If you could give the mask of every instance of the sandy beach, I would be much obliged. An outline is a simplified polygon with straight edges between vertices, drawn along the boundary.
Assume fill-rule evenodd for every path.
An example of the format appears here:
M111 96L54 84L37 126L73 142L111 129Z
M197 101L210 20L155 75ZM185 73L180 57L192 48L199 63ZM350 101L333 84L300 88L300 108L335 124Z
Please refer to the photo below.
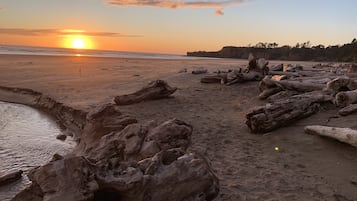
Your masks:
M177 118L193 125L192 145L189 150L206 156L211 162L212 166L220 181L220 195L214 200L221 201L252 200L357 200L357 149L351 146L330 139L304 134L304 126L316 124L357 129L356 114L340 118L329 118L336 115L337 109L322 108L322 112L296 122L291 125L263 135L251 134L245 123L245 115L255 107L266 103L258 99L258 82L251 82L229 86L214 84L200 84L201 75L194 75L189 72L203 67L209 71L234 69L248 65L246 60L221 59L185 59L179 60L102 58L98 57L31 56L0 55L0 86L27 88L41 92L69 106L87 111L99 105L113 101L114 96L134 92L152 80L161 79L178 88L173 98L146 102L120 107L123 113L135 116L139 121L156 120L160 122L173 118ZM298 63L304 66L313 66L312 62L284 62L288 63ZM179 71L186 68L188 73L179 73ZM282 63L273 60L271 64Z

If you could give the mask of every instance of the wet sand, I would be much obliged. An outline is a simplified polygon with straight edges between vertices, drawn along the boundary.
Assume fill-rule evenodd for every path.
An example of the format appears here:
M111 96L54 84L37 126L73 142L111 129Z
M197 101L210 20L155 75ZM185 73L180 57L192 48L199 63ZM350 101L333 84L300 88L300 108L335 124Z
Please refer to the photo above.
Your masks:
M337 110L329 109L295 123L291 126L279 129L262 136L251 134L245 123L245 115L252 108L265 103L258 99L258 82L252 82L230 86L223 86L215 84L203 84L199 82L201 75L193 75L189 73L177 73L185 67L189 72L202 67L210 71L232 69L246 65L246 61L242 60L206 59L172 60L126 59L77 57L23 56L0 55L0 85L12 87L30 88L48 95L70 106L88 111L95 106L112 101L113 96L132 92L139 89L149 81L156 79L164 79L171 85L179 88L172 99L159 100L127 106L122 106L122 112L134 115L141 121L152 120L163 121L172 118L178 118L193 125L194 129L191 150L198 152L208 157L212 161L212 166L220 180L221 192L217 200L357 200L357 186L351 182L357 175L355 170L357 166L357 149L339 142L321 137L304 134L303 129L305 125L319 124L332 126L357 128L356 115L331 120L327 123L328 118L335 115ZM312 63L297 62L305 66L312 66Z

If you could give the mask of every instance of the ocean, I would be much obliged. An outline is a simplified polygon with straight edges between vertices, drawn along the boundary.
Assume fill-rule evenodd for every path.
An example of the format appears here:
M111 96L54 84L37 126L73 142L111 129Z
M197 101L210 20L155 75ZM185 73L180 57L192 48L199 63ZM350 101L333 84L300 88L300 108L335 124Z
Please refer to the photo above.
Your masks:
M23 55L40 55L63 56L81 56L100 57L123 58L129 58L152 59L195 59L195 57L188 57L184 55L167 54L155 53L145 53L120 51L98 50L91 50L75 49L57 48L41 47L27 46L5 45L0 45L0 54Z

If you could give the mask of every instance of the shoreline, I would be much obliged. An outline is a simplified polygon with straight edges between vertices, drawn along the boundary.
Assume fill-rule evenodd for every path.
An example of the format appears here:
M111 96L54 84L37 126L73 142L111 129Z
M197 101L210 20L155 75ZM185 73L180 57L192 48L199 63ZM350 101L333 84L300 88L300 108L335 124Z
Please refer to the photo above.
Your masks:
M30 88L52 97L57 101L74 108L87 112L96 106L111 102L114 96L133 92L145 85L149 80L158 79L164 79L171 85L178 88L173 98L139 103L134 105L120 106L119 110L124 114L135 116L139 122L143 122L152 120L162 122L168 119L177 118L193 125L192 144L189 150L206 156L211 162L212 167L220 180L221 192L215 201L254 200L274 199L297 200L326 200L338 197L352 200L357 199L356 186L350 182L355 173L357 151L352 147L324 138L303 134L303 126L315 124L357 128L355 124L355 115L325 121L331 116L336 115L336 110L321 112L315 115L274 131L262 136L251 134L245 123L245 115L254 107L266 103L257 98L259 91L257 86L259 82L253 82L229 86L224 86L213 84L201 84L199 81L202 75L194 75L190 73L177 73L181 69L187 67L188 71L202 67L212 72L218 69L223 70L240 66L246 66L246 61L241 62L226 60L185 60L173 61L132 59L127 61L122 59L83 58L79 61L72 58L36 57L23 57L19 56L0 61L0 68L3 73L0 77L0 85L9 87ZM78 72L78 65L84 66L81 77ZM275 151L274 147L279 147L279 151Z

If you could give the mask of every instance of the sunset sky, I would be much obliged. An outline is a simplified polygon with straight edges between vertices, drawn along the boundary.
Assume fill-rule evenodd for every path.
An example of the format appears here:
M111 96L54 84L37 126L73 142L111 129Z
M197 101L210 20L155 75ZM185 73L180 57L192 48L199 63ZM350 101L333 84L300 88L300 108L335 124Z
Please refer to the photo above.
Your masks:
M0 0L0 44L9 44L54 47L83 48L146 52L176 53L183 54L187 51L202 50L218 50L227 45L239 46L254 45L259 42L275 42L281 45L294 45L298 42L304 42L309 41L314 45L320 44L329 45L349 43L352 39L357 37L357 0L207 0L173 0L169 1L161 0Z

